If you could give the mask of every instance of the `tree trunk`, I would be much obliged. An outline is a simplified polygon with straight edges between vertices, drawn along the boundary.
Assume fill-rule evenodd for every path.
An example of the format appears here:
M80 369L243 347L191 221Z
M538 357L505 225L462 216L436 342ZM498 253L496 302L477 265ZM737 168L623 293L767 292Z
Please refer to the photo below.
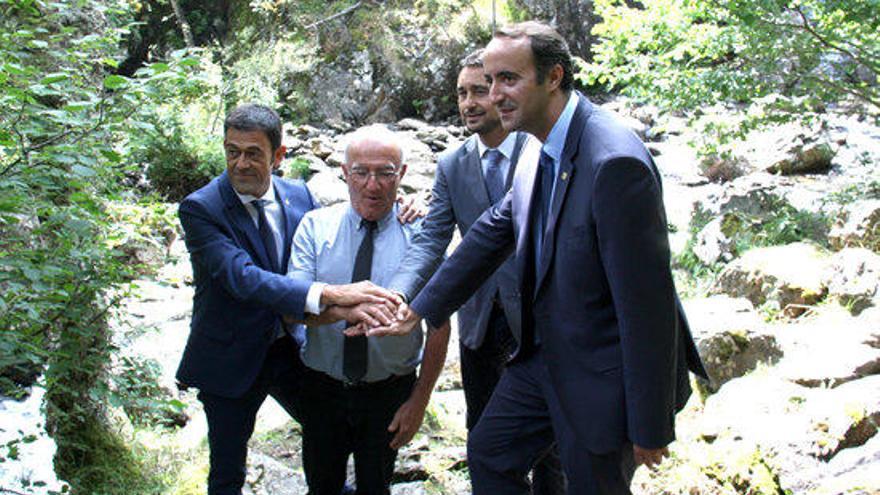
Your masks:
M195 44L191 28L180 5L178 0L170 0L170 2L179 26L182 32L185 43L190 48L194 48Z

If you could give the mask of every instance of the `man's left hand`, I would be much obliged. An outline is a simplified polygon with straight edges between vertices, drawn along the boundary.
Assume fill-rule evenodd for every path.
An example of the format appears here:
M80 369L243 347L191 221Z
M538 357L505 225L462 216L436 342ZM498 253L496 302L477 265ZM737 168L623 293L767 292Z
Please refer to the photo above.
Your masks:
M421 200L418 200L416 195L409 195L407 196L398 196L397 201L400 206L398 215L398 219L401 224L411 223L420 218L426 216L427 212L427 208Z
M635 462L637 466L643 464L652 469L656 468L663 460L663 459L669 455L669 451L667 447L664 447L656 449L649 449L633 444L633 450Z
M390 443L391 448L396 450L409 443L420 427L428 404L416 397L411 396L396 412L391 423L388 428L388 431L395 434Z

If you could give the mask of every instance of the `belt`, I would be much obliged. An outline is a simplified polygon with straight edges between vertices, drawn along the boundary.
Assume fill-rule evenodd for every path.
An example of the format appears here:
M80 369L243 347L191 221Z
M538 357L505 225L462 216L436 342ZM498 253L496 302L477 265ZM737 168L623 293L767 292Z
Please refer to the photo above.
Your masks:
M371 390L384 387L394 383L411 377L414 379L415 375L415 371L404 375L392 375L385 379L372 382L358 381L360 382L347 382L336 379L325 373L306 367L304 379L314 381L327 386L348 390Z

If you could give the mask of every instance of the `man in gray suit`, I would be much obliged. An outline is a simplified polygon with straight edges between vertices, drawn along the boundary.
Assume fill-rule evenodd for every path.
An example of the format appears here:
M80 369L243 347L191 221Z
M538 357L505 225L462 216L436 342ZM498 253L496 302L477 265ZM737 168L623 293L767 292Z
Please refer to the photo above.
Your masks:
M443 155L438 162L430 209L422 228L388 287L412 300L438 267L451 240L456 224L463 236L478 217L488 208L502 198L510 186L520 151L528 138L524 133L509 133L502 128L498 114L489 97L489 86L486 81L480 56L482 49L465 58L457 83L458 104L462 120L473 135L457 148ZM469 430L476 425L516 345L510 328L519 329L521 312L517 278L512 261L508 261L458 311L462 381L467 405L467 426ZM565 482L558 456L554 447L535 468L533 474L533 492L537 494L565 493Z

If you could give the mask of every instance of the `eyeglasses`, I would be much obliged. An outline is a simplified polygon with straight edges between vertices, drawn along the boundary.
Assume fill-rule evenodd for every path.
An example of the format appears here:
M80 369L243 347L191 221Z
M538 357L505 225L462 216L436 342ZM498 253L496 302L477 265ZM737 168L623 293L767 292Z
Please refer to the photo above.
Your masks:
M360 184L366 184L371 176L379 183L385 185L392 183L399 175L399 172L395 170L386 170L375 172L368 172L367 170L360 168L352 168L349 173L349 175L354 182Z

